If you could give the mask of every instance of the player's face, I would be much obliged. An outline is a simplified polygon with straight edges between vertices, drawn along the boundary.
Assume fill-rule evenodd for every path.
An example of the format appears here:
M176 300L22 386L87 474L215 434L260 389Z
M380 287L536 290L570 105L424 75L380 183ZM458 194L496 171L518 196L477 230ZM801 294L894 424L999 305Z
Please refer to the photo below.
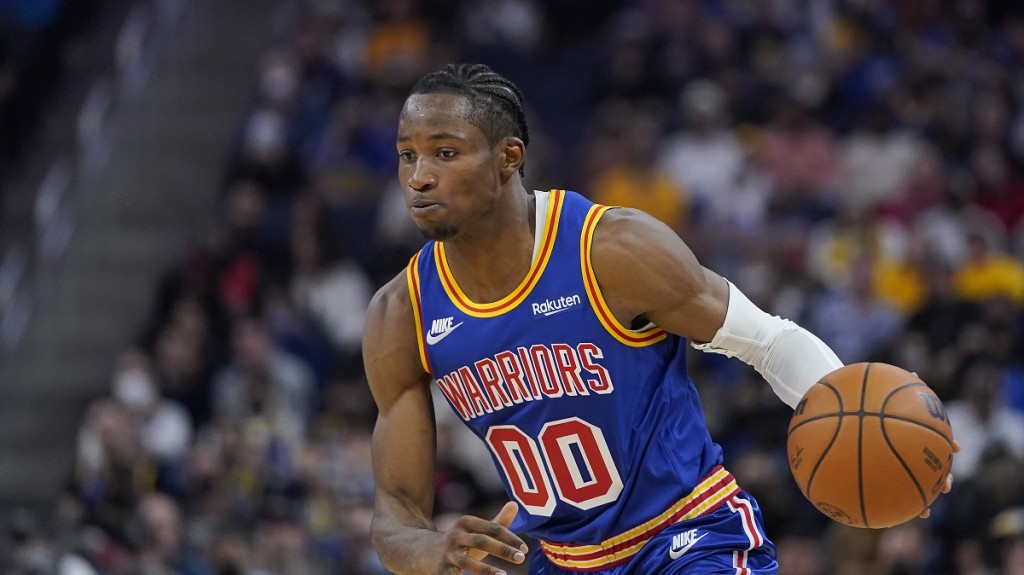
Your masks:
M467 120L472 110L469 101L465 97L453 94L415 94L407 100L400 116L396 145L399 161L398 174L413 221L428 239L445 240L457 236L466 226L494 209L500 193L500 169L495 147L489 144L484 133Z

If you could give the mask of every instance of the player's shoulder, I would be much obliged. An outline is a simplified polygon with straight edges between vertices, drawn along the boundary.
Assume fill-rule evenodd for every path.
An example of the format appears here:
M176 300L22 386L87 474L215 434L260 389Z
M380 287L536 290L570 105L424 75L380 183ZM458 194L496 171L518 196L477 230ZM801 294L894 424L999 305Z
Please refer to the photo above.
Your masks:
M378 289L371 299L368 309L368 319L380 321L395 315L401 316L407 314L411 316L412 312L412 303L409 291L407 275L407 268L403 268L400 272Z
M591 264L598 279L606 284L610 290L616 289L615 285L632 292L643 282L669 282L681 283L689 278L702 278L701 267L687 244L672 228L644 211L628 208L616 208L605 211L594 232L593 244L590 249Z
M644 211L632 208L616 207L603 213L594 230L594 248L609 248L635 254L648 252L661 246L670 247L682 240L669 226Z
M421 381L425 372L421 358L417 332L418 327L406 273L409 268L405 268L379 289L372 298L367 312L363 334L363 359L368 379L375 394L390 390L404 389Z
M363 338L364 348L379 345L387 347L402 339L406 333L411 333L410 328L416 324L407 276L407 268L404 268L376 291L371 300L367 310Z

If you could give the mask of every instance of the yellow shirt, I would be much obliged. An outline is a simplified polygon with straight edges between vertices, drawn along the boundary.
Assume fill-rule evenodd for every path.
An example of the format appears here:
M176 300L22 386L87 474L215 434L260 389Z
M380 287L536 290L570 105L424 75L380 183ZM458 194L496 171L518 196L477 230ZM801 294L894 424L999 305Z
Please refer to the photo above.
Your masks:
M926 294L926 287L924 278L919 269L912 265L882 259L875 264L873 281L876 294L895 309L905 316L917 311L924 301Z
M1024 304L1024 264L1013 258L1004 256L991 256L980 262L970 262L964 265L958 270L954 279L957 294L964 299L971 301L979 301L999 296L1003 296L1018 304Z
M644 211L678 231L684 228L687 220L688 198L685 190L678 185L673 178L663 171L657 169L639 170L621 166L617 166L608 169L598 176L594 184L592 200L600 204L634 208Z

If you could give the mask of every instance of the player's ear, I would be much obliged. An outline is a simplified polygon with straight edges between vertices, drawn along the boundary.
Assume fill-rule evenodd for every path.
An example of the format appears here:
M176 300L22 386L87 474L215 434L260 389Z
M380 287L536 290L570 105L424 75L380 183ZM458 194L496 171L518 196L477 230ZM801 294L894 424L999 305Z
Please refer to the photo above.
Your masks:
M499 157L500 161L500 170L505 177L509 177L520 170L525 160L525 145L521 139L514 137L505 137L500 145Z

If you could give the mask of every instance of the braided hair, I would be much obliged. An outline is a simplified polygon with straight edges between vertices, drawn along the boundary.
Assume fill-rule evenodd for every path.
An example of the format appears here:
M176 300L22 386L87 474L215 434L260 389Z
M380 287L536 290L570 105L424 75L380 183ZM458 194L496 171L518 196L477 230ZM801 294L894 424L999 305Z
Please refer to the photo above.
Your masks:
M411 89L410 94L447 93L461 95L469 101L472 110L467 120L482 131L492 146L505 136L513 136L523 140L524 146L529 144L529 134L523 104L523 94L517 86L485 65L460 63L447 65L438 71L427 74L418 80ZM525 171L520 166L520 175Z

